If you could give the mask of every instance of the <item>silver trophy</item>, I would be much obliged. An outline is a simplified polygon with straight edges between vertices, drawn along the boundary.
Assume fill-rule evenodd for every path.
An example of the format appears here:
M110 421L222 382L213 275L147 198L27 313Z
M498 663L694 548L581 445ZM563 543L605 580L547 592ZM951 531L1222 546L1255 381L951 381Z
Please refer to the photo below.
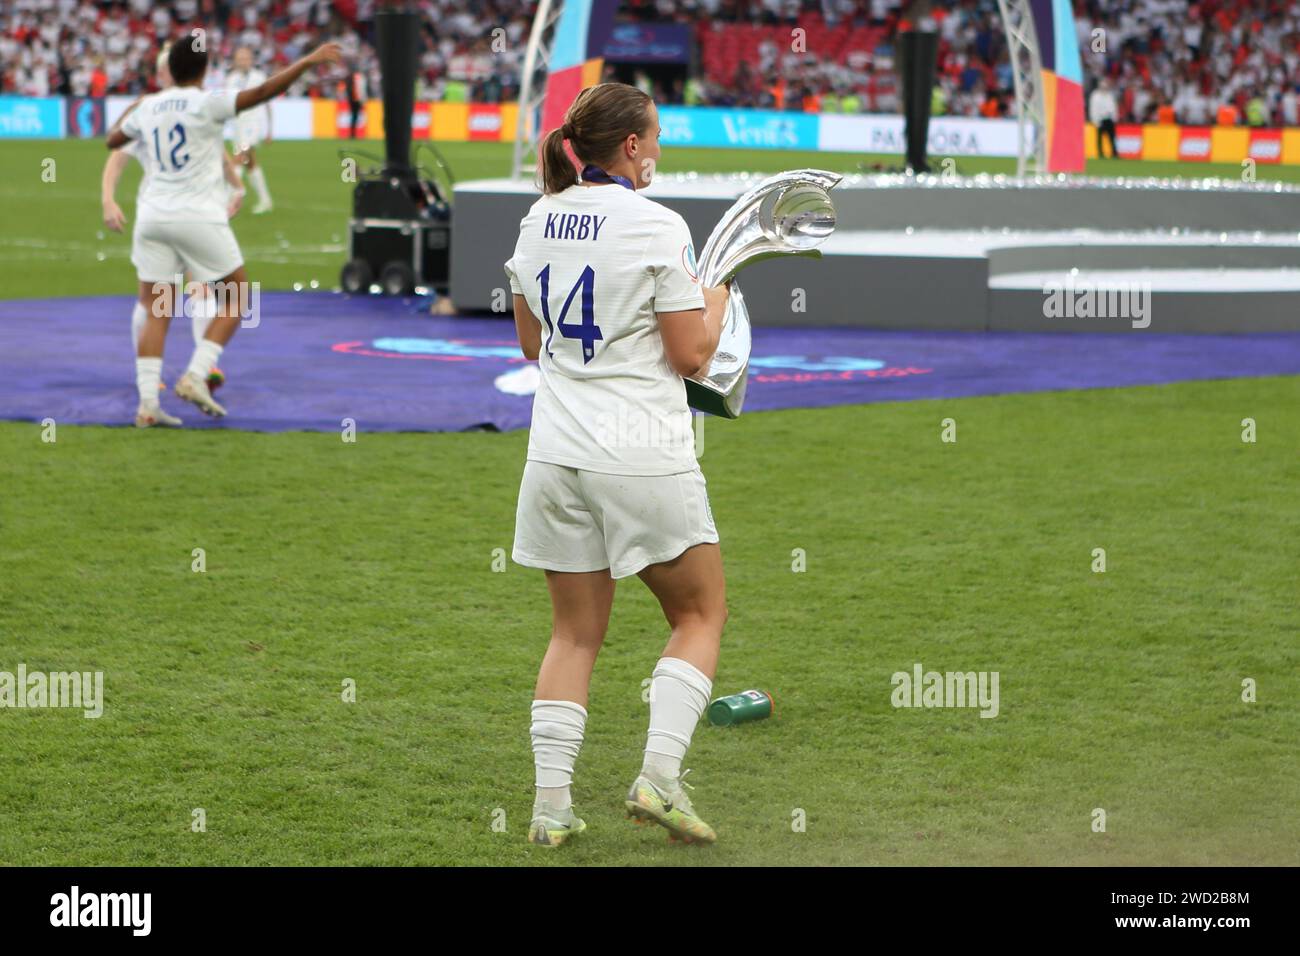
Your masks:
M836 213L827 192L840 182L843 176L823 170L803 169L778 173L745 192L721 218L705 245L699 260L699 275L703 286L721 286L744 268L763 259L786 255L820 258L819 247L836 227ZM688 404L699 411L734 419L740 414L745 396L751 347L751 329L744 298L737 283L733 281L718 347L707 369L686 380Z

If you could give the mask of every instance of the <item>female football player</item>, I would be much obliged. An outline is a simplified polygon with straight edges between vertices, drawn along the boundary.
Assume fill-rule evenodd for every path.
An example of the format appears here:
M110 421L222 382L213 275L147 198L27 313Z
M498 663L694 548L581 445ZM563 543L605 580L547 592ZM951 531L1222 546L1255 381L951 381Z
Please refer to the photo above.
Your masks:
M522 221L514 256L507 262L518 338L524 355L540 364L527 457L519 493L513 559L520 564L544 569L553 608L553 629L537 680L531 726L537 785L529 842L554 846L586 828L571 808L570 783L585 729L589 680L608 625L616 580L637 574L659 601L672 633L651 678L649 728L642 767L624 801L630 817L660 824L679 840L713 842L715 831L696 814L683 788L681 764L710 694L727 613L722 560L702 473L697 464L683 378L707 367L719 341L729 290L701 288L689 229L681 216L638 192L651 181L660 152L658 113L651 98L631 85L604 83L580 92L562 124L545 137L541 159L544 193ZM580 172L565 152L566 141L582 167Z
M137 140L145 143L146 177L137 205L132 255L147 316L137 349L138 426L181 423L171 415L163 419L158 399L164 341L175 303L172 281L183 265L196 282L217 283L218 306L184 373L174 386L174 393L214 417L223 417L227 411L213 399L206 379L240 324L249 299L250 287L239 246L229 225L222 179L222 127L226 121L283 93L308 70L340 61L341 47L329 41L254 89L204 93L202 85L209 61L203 33L195 28L186 41L172 43L167 56L173 86L142 98L110 131L105 142L110 151Z
M110 152L101 177L101 196L104 224L110 231L123 232L127 220L115 197L117 185L131 158L135 158L146 171L138 190L138 197L144 195L147 183L148 166L147 147L142 141L136 141ZM211 320L215 315L216 302L210 286L205 286L205 295L195 298L190 302L192 333L196 347L200 344ZM241 207L244 191L232 157L222 151L223 175L229 188L226 213L228 219L232 219ZM134 305L131 321L132 354L137 353L147 317L147 303L138 298ZM137 415L137 426L164 425L178 425L180 420L159 409L151 411L151 406ZM173 86L168 64L170 44L164 44L156 59L156 79L159 89L165 90ZM214 365L207 378L209 390L213 392L225 381L225 375ZM128 113L139 104L134 104L127 109Z

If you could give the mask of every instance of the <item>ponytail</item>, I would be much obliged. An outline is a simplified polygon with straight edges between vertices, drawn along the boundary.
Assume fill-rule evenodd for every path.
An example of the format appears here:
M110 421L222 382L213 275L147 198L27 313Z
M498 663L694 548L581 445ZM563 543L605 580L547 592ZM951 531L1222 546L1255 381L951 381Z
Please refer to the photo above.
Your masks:
M541 172L543 183L543 191L547 194L558 193L578 183L578 174L564 149L565 134L562 126L548 131L543 141L541 153Z

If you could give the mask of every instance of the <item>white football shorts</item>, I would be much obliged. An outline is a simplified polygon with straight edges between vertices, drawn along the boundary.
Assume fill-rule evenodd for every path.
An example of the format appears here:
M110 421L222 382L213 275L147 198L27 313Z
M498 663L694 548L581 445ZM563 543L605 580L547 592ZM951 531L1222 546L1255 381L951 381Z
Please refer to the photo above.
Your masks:
M529 459L525 466L518 503L512 560L521 565L563 572L590 572L608 568L613 579L630 577L650 565L672 560L694 545L719 541L708 500L705 478L700 470L661 476L628 476L599 473Z
M226 138L232 139L236 149L241 151L261 144L267 137L268 130L265 118L261 116L259 110L253 110L238 114L233 122L233 135Z
M229 224L211 223L166 223L138 221L133 231L132 260L141 282L171 282L177 274L188 270L189 278L195 281L208 282L226 278L243 264L242 253Z

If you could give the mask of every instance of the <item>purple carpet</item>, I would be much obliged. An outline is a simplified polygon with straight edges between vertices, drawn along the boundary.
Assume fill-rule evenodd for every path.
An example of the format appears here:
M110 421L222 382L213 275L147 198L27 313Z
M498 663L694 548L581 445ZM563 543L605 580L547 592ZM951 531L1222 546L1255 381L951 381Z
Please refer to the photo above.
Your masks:
M363 431L448 431L490 426L502 430L526 427L530 419L529 364L520 356L509 319L429 317L425 300L394 300L316 292L262 294L259 326L240 330L220 362L229 382L217 394L231 414L215 423L168 394L163 406L184 418L186 426L268 431L337 430L348 417ZM1151 334L1029 334L756 328L746 412L784 408L1153 384L1185 380L1300 374L1300 333L1241 336L1186 336ZM129 331L130 297L0 301L0 419L122 425L132 422L137 399ZM163 380L171 384L183 369L192 348L188 319L172 323Z

